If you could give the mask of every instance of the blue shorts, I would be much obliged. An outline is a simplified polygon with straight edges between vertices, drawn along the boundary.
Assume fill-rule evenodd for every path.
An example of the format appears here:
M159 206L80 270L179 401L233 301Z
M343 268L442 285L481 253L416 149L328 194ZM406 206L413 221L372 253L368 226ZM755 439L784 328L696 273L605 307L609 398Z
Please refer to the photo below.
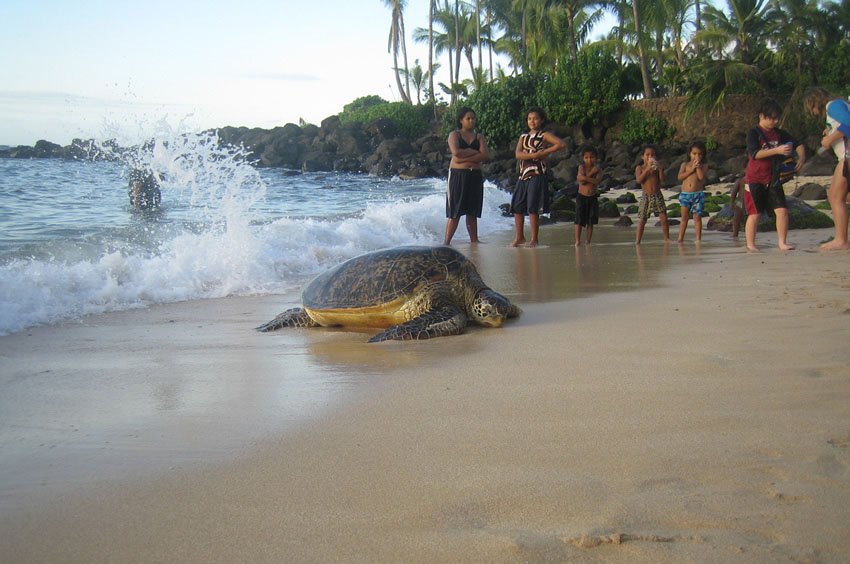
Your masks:
M679 195L679 200L681 207L689 209L692 215L704 216L705 193L701 191L699 192L681 192Z

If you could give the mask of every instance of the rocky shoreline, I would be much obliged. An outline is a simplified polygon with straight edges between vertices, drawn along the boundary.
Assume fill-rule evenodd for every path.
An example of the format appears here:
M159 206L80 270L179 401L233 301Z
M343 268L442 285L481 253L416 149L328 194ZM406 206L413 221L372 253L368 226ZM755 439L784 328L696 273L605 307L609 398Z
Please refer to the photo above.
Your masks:
M242 147L256 166L286 168L297 174L301 172L339 172L362 173L380 176L397 176L403 179L446 176L450 159L446 142L442 135L433 132L411 140L401 135L394 123L386 118L366 123L342 124L338 116L331 116L322 121L321 126L288 124L271 129L226 126L215 131L221 144ZM0 150L0 158L60 158L80 160L118 159L124 151L113 142L98 143L93 140L76 139L65 147L42 139L33 146L21 146ZM598 148L603 172L600 193L619 189L640 191L633 174L641 148L614 141ZM568 129L557 126L552 130L566 141L567 149L548 158L553 189L559 193L573 194L577 186L576 177L583 140L575 140ZM728 145L708 152L709 172L707 191L715 184L732 182L743 172L746 162L744 147ZM511 191L516 181L516 163L512 147L492 150L492 159L483 168L485 178L504 190ZM687 143L671 142L658 146L659 160L666 165L667 180L663 187L678 192L677 174L680 164L686 159ZM801 175L817 177L831 175L835 165L831 155L812 155L802 170Z

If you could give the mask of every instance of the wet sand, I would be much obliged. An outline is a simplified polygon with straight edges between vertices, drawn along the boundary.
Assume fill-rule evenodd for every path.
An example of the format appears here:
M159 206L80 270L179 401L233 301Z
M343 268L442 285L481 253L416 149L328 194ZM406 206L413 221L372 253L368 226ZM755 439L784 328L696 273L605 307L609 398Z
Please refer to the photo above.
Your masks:
M5 561L574 561L848 561L850 557L850 351L846 344L850 319L850 252L811 253L831 230L792 231L790 239L801 249L787 254L774 250L775 234L758 234L765 252L750 254L724 234L707 233L704 244L663 245L651 224L640 249L630 243L635 231L601 227L594 247L573 248L572 224L544 228L541 249L512 249L495 239L473 249L460 238L456 246L478 263L486 282L521 304L524 316L500 329L470 328L464 335L422 342L367 344L368 332L297 330L258 335L250 329L292 304L290 295L194 302L101 316L0 338L0 465L0 553Z

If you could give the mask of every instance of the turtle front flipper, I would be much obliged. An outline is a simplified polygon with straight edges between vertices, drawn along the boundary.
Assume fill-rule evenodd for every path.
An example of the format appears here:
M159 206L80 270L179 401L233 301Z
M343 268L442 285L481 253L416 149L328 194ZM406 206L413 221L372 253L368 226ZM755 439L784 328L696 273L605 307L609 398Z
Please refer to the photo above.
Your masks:
M285 327L317 327L318 323L311 319L307 313L303 308L293 308L283 312L270 321L256 328L257 331L264 332L273 331Z
M417 340L449 335L456 335L462 333L467 323L467 315L459 308L452 306L428 311L407 322L389 328L377 334L368 341L371 342L379 342L389 340Z

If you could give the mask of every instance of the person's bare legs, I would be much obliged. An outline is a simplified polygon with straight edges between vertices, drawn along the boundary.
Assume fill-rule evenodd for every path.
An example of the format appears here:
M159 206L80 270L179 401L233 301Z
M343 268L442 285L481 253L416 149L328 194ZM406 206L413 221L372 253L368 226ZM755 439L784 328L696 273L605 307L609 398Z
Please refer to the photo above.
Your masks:
M645 227L648 218L646 219L639 219L639 220L636 232L636 237L635 244L640 244L641 242Z
M846 178L844 177L842 168L845 164L844 161L840 161L832 178L831 185L828 194L828 200L830 204L833 216L833 220L835 225L835 234L833 240L826 243L820 246L820 250L843 250L850 249L850 242L848 242L848 214L846 205L846 201L848 193L848 183Z
M586 244L590 246L592 238L593 232L593 225L592 223L588 223L588 225L586 229L587 236L586 237Z
M539 243L538 239L539 227L539 214L533 213L529 213L529 219L531 235L531 239L527 246L532 247L536 247Z
M514 214L515 226L515 237L510 246L516 247L521 245L525 243L524 232L524 215L520 214Z
M748 214L745 225L745 232L747 244L747 249L752 252L758 251L755 242L758 224L760 214Z
M787 208L778 208L774 210L776 218L776 226L778 241L778 245L781 250L792 250L796 247L787 243L787 238L789 227L789 216Z
M474 215L466 215L466 225L470 240L471 243L479 243L477 217Z
M576 247L580 246L581 242L581 236L582 226L579 224L575 224L575 245Z
M738 238L739 234L741 221L744 214L743 209L737 206L733 206L732 209L733 216L732 219L732 237Z
M681 206L681 219L677 241L681 244L684 240L684 236L686 231L687 225L689 218L689 210L686 206Z
M694 214L693 219L695 234L695 241L700 243L701 239L702 228L701 215L697 213L698 214Z
M459 223L459 218L448 218L445 231L444 245L450 245L452 239L458 227Z
M666 213L662 213L658 215L662 228L664 241L669 241L669 226L668 219Z

